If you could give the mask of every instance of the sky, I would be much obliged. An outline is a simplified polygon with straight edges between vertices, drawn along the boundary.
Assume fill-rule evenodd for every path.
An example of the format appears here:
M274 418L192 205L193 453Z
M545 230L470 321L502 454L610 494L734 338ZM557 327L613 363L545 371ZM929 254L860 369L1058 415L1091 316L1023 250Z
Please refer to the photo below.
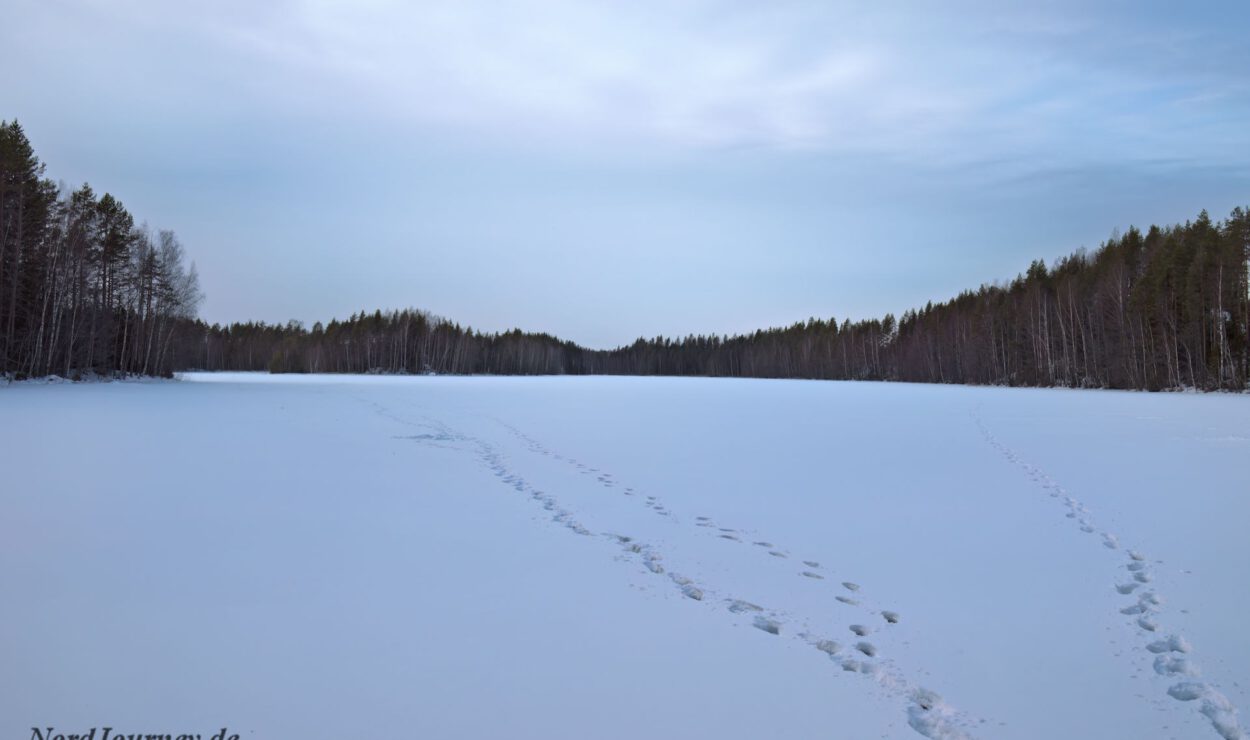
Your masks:
M113 193L143 222L176 231L201 274L204 320L323 321L365 310L417 307L485 331L522 327L606 349L643 336L741 332L816 316L858 319L900 312L1020 273L1034 259L1052 260L1133 225L1182 222L1206 208L1217 218L1250 200L1250 3L1050 2L1033 7L1001 2L603 2L552 0L181 2L146 0L4 0L0 51L0 118L20 120L52 178Z

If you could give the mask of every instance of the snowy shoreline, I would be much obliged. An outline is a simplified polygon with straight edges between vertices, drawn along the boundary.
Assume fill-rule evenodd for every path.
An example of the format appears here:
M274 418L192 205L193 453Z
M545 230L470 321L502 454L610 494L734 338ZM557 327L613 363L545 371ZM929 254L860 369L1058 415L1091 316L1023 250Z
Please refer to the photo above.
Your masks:
M1053 386L959 384L930 383L882 379L842 379L676 375L588 374L528 374L506 375L482 373L441 375L429 373L273 373L266 371L210 371L194 370L176 371L172 378L133 375L125 377L92 376L74 380L55 375L17 380L7 379L0 383L0 388L27 385L59 385L111 383L145 383L180 382L189 378L197 378L202 382L214 377L317 379L348 378L364 379L371 378L496 378L573 379L596 378L652 378L668 380L717 381L798 381L820 383L853 383L931 387L955 387L1050 391L1089 391L1154 395L1194 395L1235 396L1250 395L1250 388L1242 390L1224 389L1205 389L1190 387L1166 388L1154 390L1126 388Z

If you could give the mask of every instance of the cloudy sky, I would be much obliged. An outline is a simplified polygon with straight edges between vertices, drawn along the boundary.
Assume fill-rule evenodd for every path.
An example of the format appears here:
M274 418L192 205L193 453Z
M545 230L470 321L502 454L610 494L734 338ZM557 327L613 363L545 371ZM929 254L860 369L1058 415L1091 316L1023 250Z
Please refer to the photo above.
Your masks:
M1132 224L1184 221L1205 207L1218 217L1250 198L1250 3L1050 2L1028 11L997 2L589 2L494 0L445 2L206 2L6 0L0 36L0 117L20 119L53 178L113 192L143 221L178 232L202 273L207 321L325 319L364 309L419 306L481 329L534 328L603 348L643 335L741 331L813 316L862 318L942 299L980 283L1011 278L1034 258L1052 259Z

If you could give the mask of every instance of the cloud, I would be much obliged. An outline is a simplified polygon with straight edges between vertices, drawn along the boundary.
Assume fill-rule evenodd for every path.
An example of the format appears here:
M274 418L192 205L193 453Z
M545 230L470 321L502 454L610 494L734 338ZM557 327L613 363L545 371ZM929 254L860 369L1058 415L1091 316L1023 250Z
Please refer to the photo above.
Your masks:
M212 111L234 111L406 127L416 136L448 134L515 144L626 152L752 148L880 155L939 165L1000 160L1120 157L1148 149L1153 155L1206 157L1240 139L1228 111L1248 112L1246 84L1209 56L1250 61L1208 18L1169 17L1163 30L1114 5L1060 4L1045 10L1015 10L984 2L912 3L883 8L822 2L737 3L718 0L677 0L665 3L602 3L565 0L464 0L454 3L300 0L277 3L161 3L144 0L95 1L53 9L27 8L44 16L44 34L73 38L63 19L77 17L100 55L131 62L157 90L176 91L185 80Z
M311 76L353 93L353 98L416 121L514 135L657 141L700 146L756 144L786 146L830 139L839 122L851 119L856 102L876 83L882 61L876 49L845 40L796 51L779 28L761 33L750 21L700 4L675 4L660 12L629 5L503 2L422 7L376 3L362 5L299 4L279 28L234 27L222 29L224 38L301 77Z

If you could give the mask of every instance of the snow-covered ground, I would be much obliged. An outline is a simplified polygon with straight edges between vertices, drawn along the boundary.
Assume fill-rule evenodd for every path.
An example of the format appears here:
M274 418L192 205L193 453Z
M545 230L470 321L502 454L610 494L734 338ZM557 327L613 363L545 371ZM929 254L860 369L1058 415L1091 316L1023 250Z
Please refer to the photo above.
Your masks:
M210 733L225 725L245 738L911 738L1241 738L1250 694L1250 397L756 380L621 378L346 377L223 374L186 376L182 382L13 386L0 390L0 737L29 737L32 726Z

